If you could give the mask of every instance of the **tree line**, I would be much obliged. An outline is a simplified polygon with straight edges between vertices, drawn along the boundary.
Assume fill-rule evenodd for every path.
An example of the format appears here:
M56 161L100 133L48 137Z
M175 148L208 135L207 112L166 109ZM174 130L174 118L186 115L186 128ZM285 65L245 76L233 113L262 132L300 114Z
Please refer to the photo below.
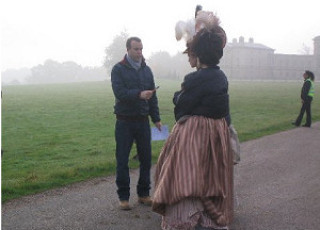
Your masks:
M95 81L101 81L106 79L107 74L106 70L103 66L99 67L84 67L72 61L64 62L60 63L54 60L48 59L42 64L35 66L30 69L26 68L18 69L10 69L5 71L1 73L2 77L2 84L41 84L64 83L76 82Z
M120 35L115 36L112 42L105 50L104 64L102 66L94 67L84 67L72 61L64 62L61 63L54 60L48 59L42 64L32 67L31 69L23 68L15 70L7 70L1 73L2 77L2 84L39 84L62 83L93 81L101 81L110 79L110 75L113 65L122 60L126 52L126 41L129 37L128 33L125 31L118 34ZM173 56L171 56L167 51L158 51L160 52L153 53L146 61L152 70L155 78L182 79L188 72L192 71L188 63L188 59L186 54L179 53Z

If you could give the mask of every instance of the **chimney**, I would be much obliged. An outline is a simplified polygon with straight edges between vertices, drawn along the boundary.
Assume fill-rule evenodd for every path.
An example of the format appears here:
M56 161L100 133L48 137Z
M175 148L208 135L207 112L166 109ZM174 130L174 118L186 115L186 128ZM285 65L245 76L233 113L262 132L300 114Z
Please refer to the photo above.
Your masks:
M318 36L313 39L314 43L314 55L320 57L320 36Z
M251 38L249 38L249 43L252 44L254 43L254 40L251 36Z
M240 44L244 44L244 37L242 36L239 37L239 42Z

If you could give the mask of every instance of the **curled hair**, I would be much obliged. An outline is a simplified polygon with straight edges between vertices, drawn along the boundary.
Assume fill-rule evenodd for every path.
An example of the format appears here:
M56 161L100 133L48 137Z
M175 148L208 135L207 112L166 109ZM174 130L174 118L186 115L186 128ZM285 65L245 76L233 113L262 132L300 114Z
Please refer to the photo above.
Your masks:
M220 32L218 29L214 29L208 30L205 28L203 28L195 35L190 45L190 51L194 53L198 57L200 62L203 64L210 66L214 66L218 64L220 60L223 55L223 40L221 36Z
M308 77L309 78L313 81L314 81L314 76L313 72L312 72L308 70L306 70L305 73Z

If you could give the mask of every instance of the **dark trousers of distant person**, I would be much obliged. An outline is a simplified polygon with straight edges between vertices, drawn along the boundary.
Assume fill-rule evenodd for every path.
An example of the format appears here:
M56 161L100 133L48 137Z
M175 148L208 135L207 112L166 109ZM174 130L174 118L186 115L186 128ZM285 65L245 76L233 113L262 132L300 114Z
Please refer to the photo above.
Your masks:
M306 112L306 123L303 125L309 127L311 126L311 101L313 100L305 100L307 101L303 102L300 112L300 113L295 122L296 127L297 126L300 126L301 122L305 112Z
M115 128L116 148L116 159L117 163L116 176L117 191L119 200L124 201L129 200L130 194L130 180L128 163L129 159L129 156L134 140L136 141L137 150L138 156L140 163L140 173L137 188L137 193L139 197L144 197L149 196L150 186L151 153L151 136L150 125L148 120L144 121L133 121L117 120Z

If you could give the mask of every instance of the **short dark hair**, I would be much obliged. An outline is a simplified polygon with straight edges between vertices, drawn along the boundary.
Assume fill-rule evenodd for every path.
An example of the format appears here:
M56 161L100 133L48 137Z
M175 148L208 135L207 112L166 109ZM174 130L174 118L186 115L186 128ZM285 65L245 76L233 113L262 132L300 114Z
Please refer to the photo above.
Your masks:
M213 29L212 30L208 30L205 28L203 28L195 35L191 43L190 48L191 52L195 53L195 54L199 59L200 63L205 64L209 66L214 66L218 64L220 60L223 55L223 41L219 32Z
M126 47L128 51L131 47L131 43L132 41L141 42L141 39L137 37L131 37L127 39L126 46Z
M312 72L308 70L306 70L305 73L308 77L309 78L313 81L314 81L314 76L313 72Z

